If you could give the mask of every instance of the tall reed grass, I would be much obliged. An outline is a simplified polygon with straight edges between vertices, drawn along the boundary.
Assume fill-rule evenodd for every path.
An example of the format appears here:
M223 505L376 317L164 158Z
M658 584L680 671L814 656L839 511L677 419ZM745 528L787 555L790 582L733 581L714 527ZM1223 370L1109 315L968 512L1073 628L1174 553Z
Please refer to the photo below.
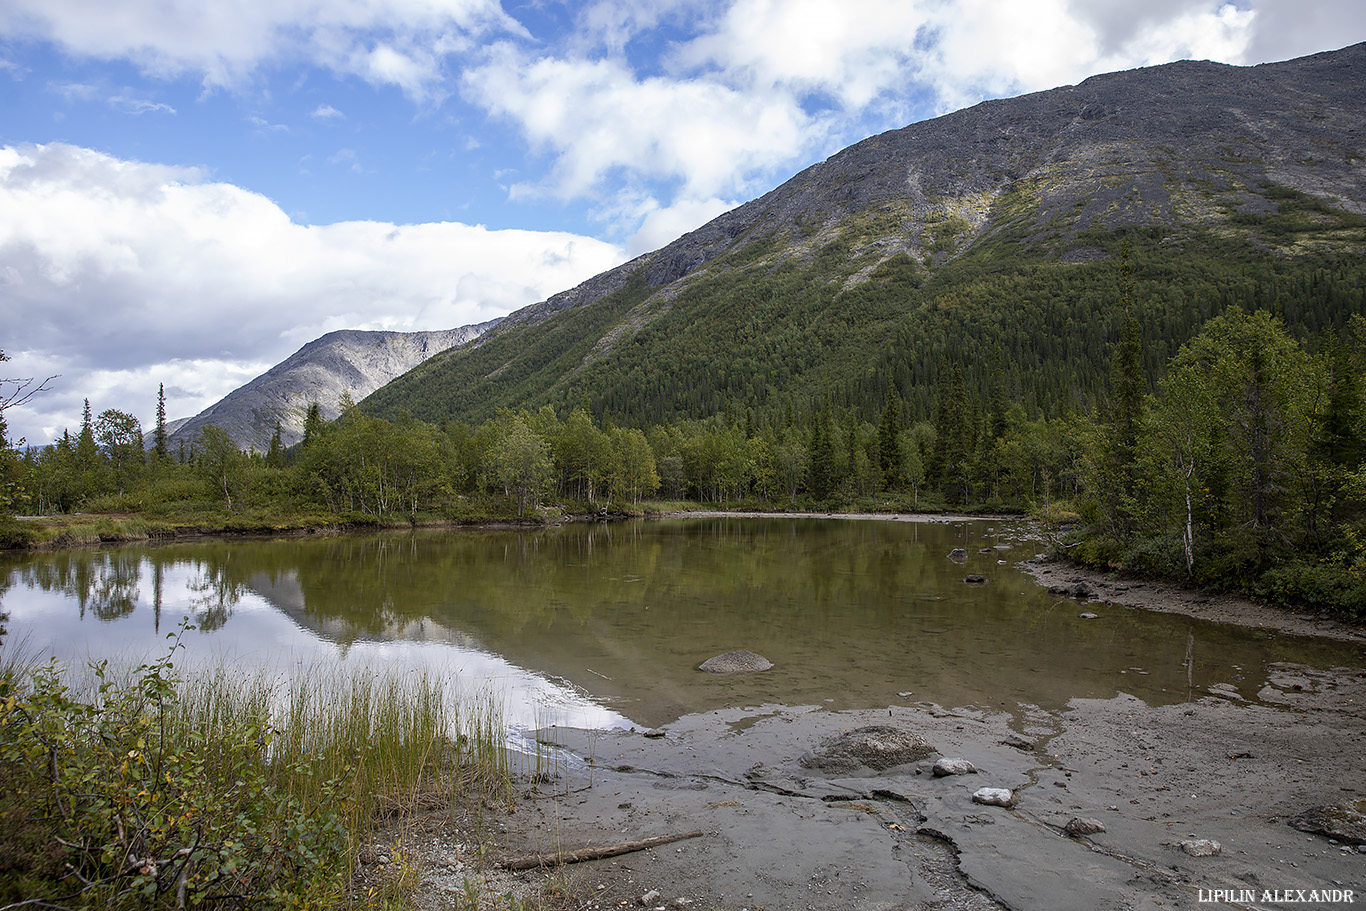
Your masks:
M0 819L0 904L28 898L113 908L170 907L223 902L225 896L248 896L250 907L312 907L321 896L345 897L359 850L387 818L512 798L501 706L492 697L457 693L453 682L428 672L330 668L278 678L265 672L241 673L228 666L187 670L174 665L175 645L166 656L125 673L93 664L89 686L69 688L62 667L0 654L0 785L13 797Z

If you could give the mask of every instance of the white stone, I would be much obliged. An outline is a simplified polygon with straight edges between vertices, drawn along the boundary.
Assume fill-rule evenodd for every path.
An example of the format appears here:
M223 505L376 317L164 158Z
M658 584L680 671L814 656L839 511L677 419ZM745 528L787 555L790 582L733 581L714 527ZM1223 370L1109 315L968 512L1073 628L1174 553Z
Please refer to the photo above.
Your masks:
M1004 807L1012 807L1015 803L1015 796L1010 789L983 787L972 794L972 801L980 804Z

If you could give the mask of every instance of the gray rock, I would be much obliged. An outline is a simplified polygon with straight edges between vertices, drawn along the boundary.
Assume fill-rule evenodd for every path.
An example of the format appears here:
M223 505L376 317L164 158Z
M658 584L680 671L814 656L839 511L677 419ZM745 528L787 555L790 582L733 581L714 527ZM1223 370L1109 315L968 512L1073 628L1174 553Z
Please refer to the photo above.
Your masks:
M963 581L968 584L980 585L985 584L989 581L987 577L977 574L970 574L965 577Z
M924 760L937 751L931 745L916 733L888 725L873 725L856 729L829 739L817 749L802 756L799 761L802 766L835 775L845 775L868 771L880 771Z
M945 757L936 761L932 769L932 774L936 777L943 777L977 773L977 768L970 762L961 758L949 758Z
M661 895L657 890L651 890L640 897L639 901L642 906L648 906L657 901Z
M1091 818L1074 817L1068 821L1064 827L1066 834L1072 837L1088 836L1105 832L1105 826L1098 820Z
M1194 857L1207 857L1220 855L1222 849L1220 843L1211 839L1190 839L1181 842L1181 850L1188 855Z
M1366 798L1334 805L1313 807L1289 820L1288 824L1298 830L1331 838L1350 844L1366 846Z
M1010 789L983 787L974 792L971 799L975 803L1009 808L1014 806L1016 801L1014 793Z
M745 650L737 650L712 657L699 665L699 670L715 674L740 674L760 672L770 669L774 666L769 660L758 654Z
M302 440L304 421L310 404L317 402L324 420L336 419L343 393L358 402L388 382L439 353L471 341L499 323L495 321L447 330L413 332L337 330L304 345L294 354L193 417L179 421L168 438L173 449L183 442L188 450L208 424L219 425L239 448L268 452L277 421L281 425L281 442L287 447ZM151 446L150 432L144 443Z
M961 562L966 560L968 556L967 551L962 548L955 548L948 553L948 558L957 562Z
M1095 594L1094 590L1092 586L1085 582L1077 582L1070 586L1070 593L1072 597L1082 600L1090 598Z
M1097 619L1098 615L1094 613L1090 612L1083 612L1079 614L1079 618L1084 620Z

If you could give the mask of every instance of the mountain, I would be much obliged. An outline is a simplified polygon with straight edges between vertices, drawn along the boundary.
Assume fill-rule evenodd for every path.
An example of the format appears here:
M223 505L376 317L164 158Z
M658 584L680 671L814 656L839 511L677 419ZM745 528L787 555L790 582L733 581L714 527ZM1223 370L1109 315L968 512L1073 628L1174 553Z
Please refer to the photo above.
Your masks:
M870 413L894 387L914 414L925 416L957 364L980 397L1000 388L1027 407L1047 411L1090 405L1101 391L1126 300L1142 322L1146 365L1152 377L1207 318L1233 304L1274 309L1298 332L1325 332L1366 304L1366 43L1336 51L1252 68L1188 61L1088 78L1081 84L980 105L865 139L664 247L515 313L474 342L432 358L370 396L365 406L384 416L406 410L423 420L483 420L502 407L581 406L630 422L649 423L747 408L769 414L826 403L854 405Z
M206 425L215 424L223 428L240 448L267 452L278 421L283 445L289 446L302 438L304 420L310 403L317 402L324 419L336 418L343 394L358 400L437 353L475 338L500 322L496 320L449 330L410 332L343 330L331 332L305 345L293 355L192 418L168 424L172 448L183 442L188 449Z

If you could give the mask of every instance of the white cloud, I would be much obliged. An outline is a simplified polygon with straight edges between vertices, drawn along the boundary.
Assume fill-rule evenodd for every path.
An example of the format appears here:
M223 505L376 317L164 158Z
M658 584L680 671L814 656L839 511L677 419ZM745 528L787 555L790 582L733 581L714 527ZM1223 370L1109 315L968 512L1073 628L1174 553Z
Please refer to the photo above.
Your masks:
M0 35L50 41L75 54L97 58L130 60L147 73L163 76L197 74L210 87L237 85L261 66L283 62L306 62L380 83L397 84L412 96L422 96L441 81L440 57L465 46L461 34L518 33L521 27L502 11L496 0L350 0L344 3L321 3L314 0L238 0L229 4L191 0L121 0L99 4L77 0L9 0L0 7Z
M346 166L353 173L363 173L364 170L360 162L358 154L353 149L347 148L342 148L328 157L326 161L330 164Z
M57 144L0 149L0 292L7 302L0 315L0 341L14 360L6 376L63 374L56 391L7 414L13 434L39 442L45 428L76 426L81 398L88 396L97 412L111 406L148 418L158 381L194 389L200 397L182 402L183 414L193 414L318 335L336 328L435 329L482 322L571 286L623 260L620 248L589 238L557 232L498 231L457 223L398 225L371 221L305 227L293 222L270 200L232 185L206 182L198 171L120 160L87 149Z
M1259 62L1284 59L1340 48L1366 39L1366 5L1356 0L1258 0L1250 5L1256 14L1252 40L1244 62Z
M266 119L254 114L247 116L247 122L263 133L278 132L288 132L289 128L286 124L273 123Z
M675 61L687 69L718 67L729 82L764 87L783 86L798 94L814 93L827 94L845 108L857 109L885 91L901 85L920 30L934 23L934 14L941 5L891 0L845 0L839 4L818 0L738 0L730 6L716 29L680 47Z
M328 120L345 119L345 115L340 111L329 104L320 104L310 115L312 118L325 121Z
M551 47L501 42L462 74L467 99L518 126L534 152L549 159L549 174L511 185L512 199L543 195L597 198L600 212L616 212L618 230L638 231L630 246L662 235L666 212L690 210L693 200L745 195L865 135L982 101L1081 81L1091 75L1185 58L1254 63L1332 47L1366 36L1366 6L1344 0L1307 4L1294 0L937 0L735 0L711 9L706 3L644 5L616 0L598 0L579 12L579 33ZM655 66L630 64L632 41L666 46Z
M125 113L140 115L147 113L157 113L176 114L175 108L168 104L149 100L135 96L125 91L108 98L108 104L115 109Z
M513 197L547 192L562 197L590 196L609 176L679 180L683 197L703 197L746 188L755 173L769 170L813 146L813 125L789 94L741 91L711 79L638 78L622 61L535 59L505 43L496 49L485 64L466 72L467 92L491 112L511 118L521 127L534 148L550 151L556 157L550 179L541 184L522 183L512 186Z
M704 225L714 218L739 205L738 201L715 198L676 200L666 208L651 197L629 206L626 210L609 213L613 220L639 224L639 228L626 244L628 255L633 256L661 248L679 237Z

